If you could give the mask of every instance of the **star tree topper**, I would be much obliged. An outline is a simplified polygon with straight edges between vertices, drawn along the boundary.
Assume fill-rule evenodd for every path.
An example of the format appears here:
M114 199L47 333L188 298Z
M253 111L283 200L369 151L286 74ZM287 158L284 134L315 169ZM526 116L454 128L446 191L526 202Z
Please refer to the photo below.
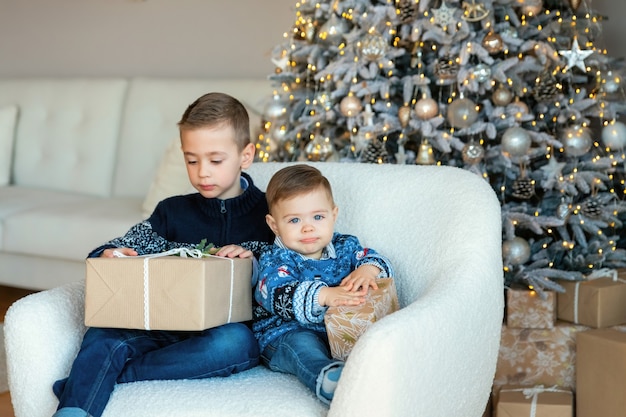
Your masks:
M581 50L579 46L577 38L574 39L571 50L562 50L557 52L561 55L567 58L567 62L566 69L570 69L574 67L578 67L584 72L586 72L586 68L584 62L584 60L592 54L594 50Z

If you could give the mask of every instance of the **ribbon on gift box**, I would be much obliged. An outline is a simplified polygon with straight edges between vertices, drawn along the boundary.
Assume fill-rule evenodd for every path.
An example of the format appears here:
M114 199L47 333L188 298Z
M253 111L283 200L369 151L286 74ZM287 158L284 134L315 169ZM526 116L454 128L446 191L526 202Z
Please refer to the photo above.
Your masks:
M531 399L531 405L530 410L529 417L536 417L537 402L539 394L547 392L558 392L572 394L570 390L563 389L556 386L549 387L545 387L542 385L538 385L533 387L519 388L506 388L501 390L500 392L522 392L526 399Z
M189 258L200 259L204 257L212 257L230 261L231 272L230 275L230 293L228 317L228 323L231 322L233 303L234 281L234 263L233 259L206 254L197 249L192 249L191 248L176 248L160 253L143 255L138 257L144 258L143 263L143 295L144 317L144 330L150 330L150 314L149 291L149 260L155 258L167 256L179 256L185 258ZM119 258L128 256L116 250L114 250L112 255Z
M619 282L626 283L626 280L620 279L616 270L607 268L603 268L598 270L597 270L586 276L586 279L583 281L579 281L575 283L574 292L574 318L573 322L577 324L579 323L578 315L579 295L579 288L581 283L591 281L596 279L605 278L611 278L615 282Z

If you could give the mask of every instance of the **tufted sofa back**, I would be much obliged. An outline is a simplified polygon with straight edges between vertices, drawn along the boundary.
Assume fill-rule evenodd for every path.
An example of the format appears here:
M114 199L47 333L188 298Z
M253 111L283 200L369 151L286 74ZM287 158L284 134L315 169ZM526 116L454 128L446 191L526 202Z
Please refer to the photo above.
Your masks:
M260 127L260 117L264 102L271 97L270 83L263 79L201 79L127 78L46 78L34 79L0 79L0 106L13 105L18 108L11 167L11 183L17 185L105 197L114 196L144 197L168 142L179 135L176 124L186 107L202 94L212 91L220 91L233 95L242 101L250 113L253 132Z

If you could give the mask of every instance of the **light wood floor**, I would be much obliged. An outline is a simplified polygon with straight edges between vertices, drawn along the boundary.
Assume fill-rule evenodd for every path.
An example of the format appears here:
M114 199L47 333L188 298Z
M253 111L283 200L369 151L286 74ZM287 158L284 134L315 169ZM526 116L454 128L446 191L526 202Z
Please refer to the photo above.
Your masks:
M0 286L0 316L3 322L7 310L14 301L31 293L32 291L10 287ZM10 398L10 393L6 392L0 394L0 417L14 417L14 414Z

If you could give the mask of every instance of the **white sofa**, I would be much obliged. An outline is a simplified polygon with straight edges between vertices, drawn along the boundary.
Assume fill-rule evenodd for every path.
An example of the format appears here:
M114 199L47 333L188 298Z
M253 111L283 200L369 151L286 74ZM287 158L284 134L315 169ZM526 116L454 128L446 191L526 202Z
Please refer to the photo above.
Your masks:
M261 366L232 377L201 380L142 382L118 385L102 417L230 417L451 417L481 417L490 393L497 359L503 312L503 290L500 206L490 186L476 175L460 169L448 167L321 163L316 165L332 182L339 210L337 230L359 236L363 244L372 246L390 258L395 267L401 310L375 323L357 343L347 362L329 410L291 376L271 372ZM50 417L58 403L51 390L52 382L67 375L83 335L83 284L77 282L22 298L10 308L5 319L5 338L11 395L17 417ZM263 190L272 173L284 164L257 164L248 170ZM178 175L170 170L168 176Z
M202 94L212 91L221 91L239 98L250 112L252 129L260 129L260 115L272 91L268 80L260 79L72 78L6 79L0 79L0 284L33 289L47 289L81 279L84 274L84 259L90 250L110 239L119 236L143 218L156 201L148 198L151 185L161 158L168 145L178 136L177 123L186 107Z

